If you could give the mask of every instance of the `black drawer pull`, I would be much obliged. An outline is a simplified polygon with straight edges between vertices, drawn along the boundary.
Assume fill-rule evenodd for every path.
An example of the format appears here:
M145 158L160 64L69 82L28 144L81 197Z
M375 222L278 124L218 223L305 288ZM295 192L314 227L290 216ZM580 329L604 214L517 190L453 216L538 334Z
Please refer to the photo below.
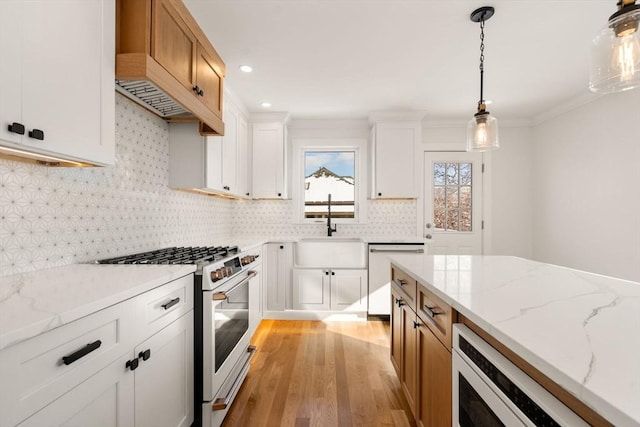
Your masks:
M223 189L229 191L230 189L230 187L228 186L224 186Z
M31 131L29 131L28 136L31 138L39 140L44 140L44 133L42 130L38 129L34 129Z
M11 123L13 124L8 125L8 131L14 133L21 135L25 135L25 129L24 125L21 124L16 122Z
M62 356L62 360L65 365L69 365L74 362L92 352L97 349L101 346L101 340L96 341L88 344L83 348L67 356Z
M435 316L442 314L443 313L439 313L432 310L436 308L437 307L428 307L427 305L424 306L424 310L430 317L435 318Z
M170 309L172 307L180 302L180 298L178 297L177 297L164 304L162 304L162 307L166 310Z

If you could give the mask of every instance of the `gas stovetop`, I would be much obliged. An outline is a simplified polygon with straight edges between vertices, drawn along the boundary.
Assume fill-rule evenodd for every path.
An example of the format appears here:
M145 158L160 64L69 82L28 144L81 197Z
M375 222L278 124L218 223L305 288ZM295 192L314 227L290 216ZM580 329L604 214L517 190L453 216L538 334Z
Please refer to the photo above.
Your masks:
M239 253L238 246L213 246L209 247L173 247L112 258L108 259L98 260L97 263L102 264L193 264L202 265L222 260Z

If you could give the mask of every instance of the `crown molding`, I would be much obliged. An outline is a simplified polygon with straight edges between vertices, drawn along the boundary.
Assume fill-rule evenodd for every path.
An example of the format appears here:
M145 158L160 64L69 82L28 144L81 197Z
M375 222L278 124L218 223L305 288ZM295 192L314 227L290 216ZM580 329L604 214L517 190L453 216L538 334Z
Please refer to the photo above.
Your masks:
M290 118L290 112L266 112L264 113L252 113L250 118L252 123L267 123L272 122L282 123L286 124Z
M374 124L383 121L416 121L421 122L426 114L424 111L400 111L396 112L371 112L368 117L369 123Z
M603 97L605 94L597 94L589 92L586 92L568 101L558 105L532 118L531 123L532 126L536 126L548 121L568 112L593 102Z

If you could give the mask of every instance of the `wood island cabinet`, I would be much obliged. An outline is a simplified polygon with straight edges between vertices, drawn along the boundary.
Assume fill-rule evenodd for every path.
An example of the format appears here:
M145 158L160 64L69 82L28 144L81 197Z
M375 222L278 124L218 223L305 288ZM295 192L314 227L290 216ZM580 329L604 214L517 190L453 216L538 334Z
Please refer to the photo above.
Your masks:
M451 308L404 272L392 265L392 278L391 295L392 301L390 358L398 376L405 396L418 425L422 427L451 425L451 395L452 391L451 368L451 326L456 314Z

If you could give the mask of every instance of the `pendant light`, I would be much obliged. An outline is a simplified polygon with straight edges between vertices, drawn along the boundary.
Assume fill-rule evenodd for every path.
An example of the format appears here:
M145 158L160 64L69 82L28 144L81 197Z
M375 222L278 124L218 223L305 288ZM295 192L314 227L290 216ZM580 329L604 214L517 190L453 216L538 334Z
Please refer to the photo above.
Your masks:
M591 52L590 82L589 87L592 92L601 93L612 93L640 87L640 4L636 4L636 0L618 0L618 11L609 17L608 23L593 40Z
M480 97L477 112L468 124L467 129L467 151L487 151L499 148L498 129L496 118L490 115L489 111L486 111L486 105L483 96L484 53L484 27L485 21L492 17L494 13L494 8L487 6L476 9L470 16L471 22L480 23L481 32L480 39Z

